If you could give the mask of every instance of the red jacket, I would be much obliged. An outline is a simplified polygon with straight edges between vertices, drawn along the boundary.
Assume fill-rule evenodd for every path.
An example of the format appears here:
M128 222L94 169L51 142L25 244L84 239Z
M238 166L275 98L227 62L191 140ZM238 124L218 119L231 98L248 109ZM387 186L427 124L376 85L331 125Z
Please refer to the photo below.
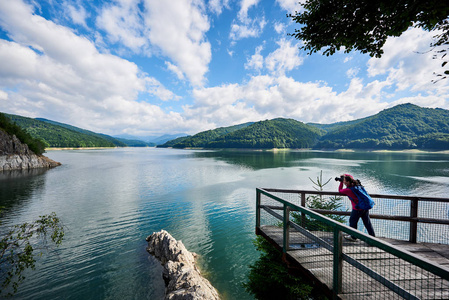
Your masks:
M358 200L357 196L353 193L351 189L347 188L343 188L343 182L340 182L339 189L338 187L339 193L346 195L347 196L348 196L351 201L353 211L354 210L359 210L355 208L356 204L357 206Z

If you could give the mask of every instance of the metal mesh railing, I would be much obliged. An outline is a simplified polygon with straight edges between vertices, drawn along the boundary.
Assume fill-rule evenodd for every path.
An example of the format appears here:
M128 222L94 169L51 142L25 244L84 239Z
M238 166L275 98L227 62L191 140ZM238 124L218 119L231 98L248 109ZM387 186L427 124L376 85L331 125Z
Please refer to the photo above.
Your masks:
M304 191L288 191L257 189L257 222L256 227L261 230L282 248L284 253L293 259L336 294L348 299L449 299L449 269L440 266L387 243L344 225L346 216L335 214L327 217L300 205L307 201L307 196ZM408 232L410 228L410 222L384 219L378 219L377 226L386 221L391 232L393 222L404 227L391 236L407 236L402 232ZM409 205L402 205L401 199L393 199L392 204L405 206L403 210L394 210L394 216L406 216L411 210ZM349 234L358 238L357 242L347 241L342 238L342 234ZM386 214L383 206L389 206L384 203L377 207L380 215ZM421 225L435 226L435 224L425 223L418 225L418 233L422 230ZM336 195L321 195L326 198ZM447 227L444 223L436 225ZM382 199L390 199L384 195ZM430 232L437 231L430 228Z
M392 195L371 195L376 204L370 211L371 220L377 236L401 240L407 240L413 242L424 242L449 244L449 198L427 198ZM278 196L293 204L310 208L308 199L312 196L320 196L324 202L331 197L340 197L342 206L339 210L348 224L348 222L351 206L347 197L335 192L304 191L294 190L270 189L265 189L274 195ZM360 224L359 230L364 231L364 227ZM332 212L323 213L332 215Z

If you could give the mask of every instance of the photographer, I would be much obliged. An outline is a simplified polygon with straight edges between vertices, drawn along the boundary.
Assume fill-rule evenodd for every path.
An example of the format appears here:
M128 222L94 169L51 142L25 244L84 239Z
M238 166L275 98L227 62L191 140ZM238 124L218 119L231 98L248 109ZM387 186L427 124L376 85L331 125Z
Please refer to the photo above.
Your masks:
M352 210L350 215L349 224L351 228L357 229L357 225L360 218L362 218L363 223L368 232L368 235L375 236L374 230L371 223L369 215L369 208L365 209L360 208L359 199L354 192L354 188L361 188L364 190L359 180L355 180L350 174L345 174L338 177L334 179L340 182L339 189L338 187L339 193L346 195L351 201L352 206ZM352 236L348 235L343 237L350 241L356 241L357 239ZM347 188L342 188L344 184ZM374 205L374 203L371 204Z

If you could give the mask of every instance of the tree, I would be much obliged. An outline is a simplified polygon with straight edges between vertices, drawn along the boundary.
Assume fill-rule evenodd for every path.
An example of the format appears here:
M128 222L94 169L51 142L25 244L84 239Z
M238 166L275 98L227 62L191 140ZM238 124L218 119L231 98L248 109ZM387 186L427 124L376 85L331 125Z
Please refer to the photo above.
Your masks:
M0 282L1 286L0 293L0 297L5 296L12 296L17 292L19 285L26 278L23 274L24 270L30 268L35 270L35 251L40 251L39 255L41 255L43 249L48 249L47 242L49 236L52 242L57 246L61 245L64 235L64 231L60 220L53 211L53 214L41 216L37 221L29 223L25 223L11 227L3 233L0 242ZM10 291L12 286L12 291L8 292L8 287Z
M297 23L305 25L297 29L291 35L300 40L304 41L302 48L311 54L325 48L323 54L328 56L343 48L346 53L356 50L374 57L381 57L383 53L383 47L388 37L393 36L399 36L411 26L419 27L429 31L437 32L434 37L435 41L430 47L444 46L449 45L449 23L447 19L449 14L449 6L446 1L436 0L402 0L398 1L380 0L307 0L303 6L305 11L288 15ZM436 56L443 59L442 68L447 64L445 57L447 50L438 50ZM449 75L449 70L445 70L444 75L439 76Z

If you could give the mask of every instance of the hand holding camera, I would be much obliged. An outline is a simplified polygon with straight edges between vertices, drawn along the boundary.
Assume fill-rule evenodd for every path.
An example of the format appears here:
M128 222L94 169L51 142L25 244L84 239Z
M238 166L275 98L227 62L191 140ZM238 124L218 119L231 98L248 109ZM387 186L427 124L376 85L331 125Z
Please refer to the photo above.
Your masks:
M339 177L335 177L335 181L343 182L344 178L344 176L342 175Z

